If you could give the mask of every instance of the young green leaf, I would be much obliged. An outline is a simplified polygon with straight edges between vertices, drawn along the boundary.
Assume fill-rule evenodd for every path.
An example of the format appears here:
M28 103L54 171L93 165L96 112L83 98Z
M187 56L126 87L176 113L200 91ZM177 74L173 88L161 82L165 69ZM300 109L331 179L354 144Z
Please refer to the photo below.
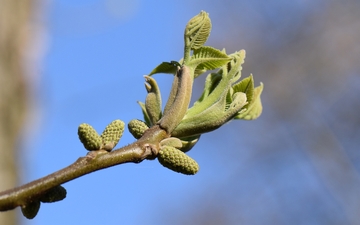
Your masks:
M211 21L208 15L205 11L201 11L200 13L191 19L190 20L187 25L185 29L185 39L186 47L190 47L192 49L197 49L201 47L205 43L209 36L211 31L211 27L212 27Z
M204 46L200 48L196 50L195 49L191 59L187 65L194 68L198 69L202 71L207 70L212 70L220 67L228 63L231 59L227 54L219 50L209 46ZM196 74L199 75L201 74Z
M142 110L143 115L146 125L150 127L151 126L152 126L149 115L148 114L144 103L139 101L136 102L140 105L140 106Z
M246 93L248 103L251 103L254 95L254 82L253 77L251 74L249 77L245 78L238 83L234 85L233 84L232 90L235 92L241 92ZM244 108L248 108L249 104L248 104L244 106Z
M190 59L190 52L203 46L210 34L211 28L211 21L207 13L201 10L200 14L197 15L190 20L186 26L184 34L185 43L184 54L184 59L183 61L186 66L187 64Z
M219 83L220 82L222 78L222 74L216 73L212 73L207 76L205 81L204 90L202 94L198 100L194 103L194 106L200 103L205 99L212 93Z
M172 136L180 138L197 135L214 130L218 128L233 118L236 114L240 112L243 107L247 102L246 94L241 92L234 93L232 90L232 84L238 80L241 76L241 65L244 61L245 51L241 51L231 55L233 59L228 64L223 66L219 72L215 74L210 74L207 78L204 91L202 97L189 109L181 122L172 133Z
M192 149L199 140L200 139L200 135L195 135L197 136L185 137L180 139L182 143L182 147L178 149L185 153L186 152L187 152Z
M204 92L199 101L196 101L192 107L188 110L184 118L184 119L193 116L197 115L205 110L217 102L221 99L226 100L222 98L226 95L231 87L232 83L237 80L234 80L235 76L238 80L240 78L239 74L241 74L241 65L244 61L245 55L245 51L243 50L232 55L232 60L228 64L223 66L222 69L215 74L208 75L205 86Z
M175 74L177 70L177 66L179 66L179 63L175 61L171 61L170 63L168 62L163 62L154 69L152 70L148 76L150 76L154 74L160 73L171 74Z
M263 83L260 83L260 86L256 87L254 90L254 95L252 100L249 104L248 108L243 112L241 112L233 118L236 119L253 120L257 118L261 115L262 111L262 106L261 99L260 97L263 90Z
M226 103L226 95L221 96L221 99L200 113L184 118L181 122L171 134L175 137L181 138L191 136L198 135L215 130L233 118L242 108L246 103L246 97L245 93L238 92L234 94L233 101L230 105Z

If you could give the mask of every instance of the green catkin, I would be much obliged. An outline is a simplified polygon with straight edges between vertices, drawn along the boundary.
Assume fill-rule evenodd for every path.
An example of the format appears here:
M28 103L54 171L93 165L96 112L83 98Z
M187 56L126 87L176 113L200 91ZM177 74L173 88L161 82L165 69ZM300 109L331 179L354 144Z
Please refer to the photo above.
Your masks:
M158 154L158 159L161 164L165 167L170 169L176 172L182 173L188 175L193 175L197 173L199 169L199 166L196 161L181 151L173 147L169 146L163 146L160 150Z
M111 150L116 146L122 136L124 129L125 125L123 121L119 120L114 120L107 126L101 135L102 143L103 141L103 146L105 150ZM107 147L111 145L110 149Z
M101 138L94 128L90 125L85 123L81 124L80 124L78 128L78 135L80 140L83 144L86 149L90 151L95 150L99 150L101 147L102 142Z
M38 200L31 202L24 206L21 206L21 210L23 215L28 219L33 219L37 214L39 210L41 204L39 200Z
M137 139L141 138L146 130L150 128L146 125L146 123L140 120L134 119L135 120L131 120L128 124L128 128L130 133Z

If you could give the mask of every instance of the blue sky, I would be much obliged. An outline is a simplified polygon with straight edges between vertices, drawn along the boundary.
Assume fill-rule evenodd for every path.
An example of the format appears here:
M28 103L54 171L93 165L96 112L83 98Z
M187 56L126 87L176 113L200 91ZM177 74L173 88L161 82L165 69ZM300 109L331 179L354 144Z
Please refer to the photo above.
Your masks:
M40 120L35 138L26 146L26 151L32 152L25 159L27 167L24 182L41 177L64 167L87 153L77 138L77 126L84 122L91 124L100 132L111 120L120 119L127 122L142 115L136 100L144 101L146 95L143 76L148 73L158 64L164 61L178 60L182 57L184 28L188 20L207 7L193 7L189 10L184 3L156 1L53 1L46 10L47 50L42 64L40 89L36 92L40 108ZM36 218L25 223L30 224L143 224L157 209L180 206L191 200L186 194L190 191L194 193L204 191L204 178L216 175L201 171L197 176L187 176L175 173L162 167L157 161L145 161L140 164L131 164L118 166L88 175L64 185L68 192L68 196L64 201L54 204L43 204ZM168 75L156 75L164 97L170 89L172 77ZM125 133L118 146L124 145L135 141L129 133ZM202 168L207 163L194 151L189 154L197 159Z
M213 27L207 44L220 49L246 49L247 55L243 69L243 78L253 72L256 84L262 81L266 84L263 95L264 113L255 121L235 121L201 137L200 142L188 153L200 164L200 172L194 176L185 176L162 167L156 160L117 166L90 174L65 184L68 194L65 200L52 204L43 204L37 217L32 220L23 220L26 225L54 224L210 224L201 220L203 215L216 224L238 224L241 220L253 224L291 224L295 223L312 224L348 224L352 221L358 221L358 188L360 184L357 135L359 130L351 110L360 103L353 93L359 82L357 36L354 19L358 11L355 5L338 4L334 1L284 0L268 1L223 1L217 4L212 1L77 0L52 0L43 11L45 31L42 49L46 49L40 64L40 78L35 86L35 114L30 131L23 146L23 182L31 181L63 168L87 153L77 137L77 126L82 123L89 123L100 132L113 120L120 119L126 123L135 118L141 119L141 111L136 101L144 101L146 95L143 76L161 62L181 59L183 52L183 32L187 22L202 10L209 12ZM171 86L172 75L154 75L161 88L164 103ZM118 147L131 143L135 139L126 131ZM203 85L201 77L195 81L195 99ZM336 180L348 177L346 185L340 186ZM346 176L338 176L331 171L342 171ZM352 14L346 12L349 8L354 10Z

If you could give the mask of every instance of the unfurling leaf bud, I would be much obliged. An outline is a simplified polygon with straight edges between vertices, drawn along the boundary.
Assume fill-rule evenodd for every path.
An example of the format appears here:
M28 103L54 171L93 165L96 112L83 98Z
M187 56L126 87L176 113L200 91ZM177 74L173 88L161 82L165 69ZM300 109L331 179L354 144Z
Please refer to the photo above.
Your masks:
M119 120L114 120L107 126L101 135L101 137L103 145L101 148L105 150L110 151L116 146L122 136L124 129L125 125L123 121Z
M169 146L163 146L160 150L158 154L158 159L161 164L165 167L170 169L176 172L182 173L188 175L193 175L197 173L199 169L199 166L196 161L181 151L173 147Z
M211 28L212 27L210 19L207 12L202 11L201 12L190 20L186 26L185 33L185 43L186 47L190 47L192 49L197 49L201 47L205 43L208 38L210 34Z
M90 151L94 150L98 150L101 148L101 144L102 144L101 138L94 128L90 125L85 123L81 124L80 124L78 128L78 135L80 140L83 144L86 149Z
M59 185L59 186L54 187L47 191L40 197L40 201L46 203L50 203L59 201L63 200L66 196L67 192L65 188Z
M146 130L149 129L145 122L141 121L142 120L132 119L128 124L128 128L131 134L137 139L141 138Z
M28 219L33 219L37 214L39 210L41 204L39 200L35 200L35 201L28 203L27 205L21 206L21 210L23 215Z

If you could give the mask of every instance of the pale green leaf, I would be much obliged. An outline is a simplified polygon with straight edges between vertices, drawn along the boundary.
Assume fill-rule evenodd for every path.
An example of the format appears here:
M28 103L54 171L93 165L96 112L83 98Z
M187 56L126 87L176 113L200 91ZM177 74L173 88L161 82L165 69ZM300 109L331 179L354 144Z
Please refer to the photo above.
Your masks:
M175 74L177 70L177 65L178 67L179 63L175 61L170 61L172 62L163 62L156 67L156 68L152 70L148 76L150 76L154 74L160 73L171 74Z
M191 19L190 20L186 26L185 31L185 48L194 49L192 50L197 49L203 46L203 45L207 40L210 34L212 25L211 26L211 21L207 13L203 11L200 12L200 13Z
M194 78L195 78L201 75L207 71L207 69L200 65L201 66L196 67L195 71L194 72Z
M253 77L251 74L250 76L242 80L238 83L237 83L232 87L234 92L241 92L246 93L248 103L251 103L253 99L254 93L254 82ZM249 104L244 107L247 109Z
M193 105L201 103L204 99L208 97L210 94L216 87L222 78L222 74L214 73L212 73L208 75L205 81L204 91L203 92L201 96Z
M144 103L139 101L136 102L141 106L139 107L141 107L144 119L147 126L151 127L151 124L149 116L147 113L147 111Z
M183 152L187 152L192 149L199 140L200 139L200 135L197 135L195 136L182 138L180 139L182 143L182 147L177 149L181 150Z
M227 108L226 105L225 96L214 104L212 105L204 111L191 117L186 118L185 117L172 133L172 136L178 137L180 138L189 136L200 135L200 134L212 131L220 127L227 122L233 118L236 113L240 111L242 107L246 104L246 94L238 92L234 96L234 100Z
M193 56L192 56L190 61L188 64L189 67L192 67L204 72L207 70L212 70L220 67L224 65L230 61L232 57L230 57L221 51L217 49L208 46L204 46L194 51ZM202 73L198 73L200 74L196 74L195 78Z
M184 145L182 145L182 141L180 139L173 137L168 137L170 138L166 138L159 142L160 146L160 147L165 146L171 146L176 148L180 148Z
M256 87L254 90L254 94L252 102L251 102L246 110L241 112L236 116L233 118L236 119L253 120L257 118L261 115L262 111L261 94L263 90L263 83L261 83L260 86Z
M232 55L232 61L229 63L223 66L221 70L216 75L212 74L208 75L203 94L199 100L187 111L185 118L190 117L202 112L221 99L225 99L223 100L226 101L226 96L228 92L235 77L239 77L240 72L241 68L241 65L244 61L245 54L244 50Z

